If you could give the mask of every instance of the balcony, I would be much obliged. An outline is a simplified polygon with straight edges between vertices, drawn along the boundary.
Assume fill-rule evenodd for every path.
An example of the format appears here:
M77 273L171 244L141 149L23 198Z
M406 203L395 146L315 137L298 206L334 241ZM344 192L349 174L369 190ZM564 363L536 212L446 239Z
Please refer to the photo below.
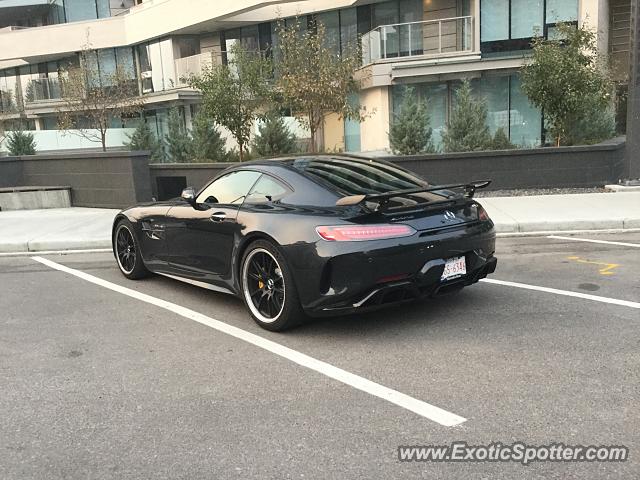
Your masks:
M440 19L380 26L362 36L363 65L366 65L382 61L404 59L419 57L440 57L461 55L470 53L474 51L474 24L472 16L464 16Z
M184 87L188 86L188 80L192 75L199 76L205 68L210 68L214 65L218 65L222 63L222 53L213 51L186 57L175 59L176 83L176 87Z

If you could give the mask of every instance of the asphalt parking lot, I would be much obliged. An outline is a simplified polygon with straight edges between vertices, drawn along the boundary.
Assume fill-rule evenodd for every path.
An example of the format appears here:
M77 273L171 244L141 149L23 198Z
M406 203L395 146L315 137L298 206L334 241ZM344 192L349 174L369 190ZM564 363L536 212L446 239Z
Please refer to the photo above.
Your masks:
M620 234L579 234L578 238L622 243L595 243L548 237L499 238L498 268L492 279L539 287L537 291L506 283L479 283L458 294L363 315L319 320L282 334L263 331L253 323L240 300L159 277L131 283L120 274L110 253L47 255L48 260L73 270L72 274L25 256L0 257L0 479L127 478L179 479L274 478L366 479L379 478L640 478L640 388L640 233ZM476 444L524 442L528 444L626 445L631 458L623 463L494 463L399 462L397 448L401 445L447 444L456 440ZM451 427L384 398L331 377L332 366L464 419ZM324 363L315 370L306 359L291 361L299 352ZM268 350L251 333L289 349ZM235 336L224 332L225 324L242 330ZM212 320L193 321L194 312ZM154 299L171 302L171 309Z

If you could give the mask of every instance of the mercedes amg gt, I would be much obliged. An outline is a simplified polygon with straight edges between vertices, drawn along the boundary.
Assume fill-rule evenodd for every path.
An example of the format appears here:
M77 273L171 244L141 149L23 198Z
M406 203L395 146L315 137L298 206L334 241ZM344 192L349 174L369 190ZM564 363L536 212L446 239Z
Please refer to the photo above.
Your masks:
M291 327L310 317L363 311L422 297L434 296L459 290L494 272L496 266L494 225L484 209L473 197L476 189L485 187L491 182L481 181L452 185L432 185L419 176L392 163L358 157L309 155L298 157L258 161L239 164L224 171L198 192L191 188L185 189L179 198L134 206L118 213L113 226L113 248L118 267L127 279L138 279L155 273L242 298L253 318L262 328L278 331Z

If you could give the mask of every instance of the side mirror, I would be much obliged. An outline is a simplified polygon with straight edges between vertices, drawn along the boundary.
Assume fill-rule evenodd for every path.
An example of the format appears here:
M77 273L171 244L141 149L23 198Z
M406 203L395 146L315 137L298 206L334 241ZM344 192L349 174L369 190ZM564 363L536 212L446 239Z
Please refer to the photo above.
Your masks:
M192 187L187 187L182 191L181 198L191 205L195 207L196 196L196 192L194 188Z

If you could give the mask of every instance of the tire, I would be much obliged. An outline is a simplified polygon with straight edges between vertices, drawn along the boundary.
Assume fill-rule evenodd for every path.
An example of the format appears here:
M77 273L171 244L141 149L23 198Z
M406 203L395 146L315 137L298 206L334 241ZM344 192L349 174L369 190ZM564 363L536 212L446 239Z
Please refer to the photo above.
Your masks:
M127 278L133 280L144 278L150 274L143 262L140 250L139 242L135 235L133 225L127 220L123 218L116 226L113 233L113 238L114 252L118 266L122 274Z
M265 240L259 240L249 245L243 254L240 270L240 282L242 297L254 320L262 328L273 331L282 331L302 323L306 318L300 303L297 290L291 272L284 258L275 245Z

